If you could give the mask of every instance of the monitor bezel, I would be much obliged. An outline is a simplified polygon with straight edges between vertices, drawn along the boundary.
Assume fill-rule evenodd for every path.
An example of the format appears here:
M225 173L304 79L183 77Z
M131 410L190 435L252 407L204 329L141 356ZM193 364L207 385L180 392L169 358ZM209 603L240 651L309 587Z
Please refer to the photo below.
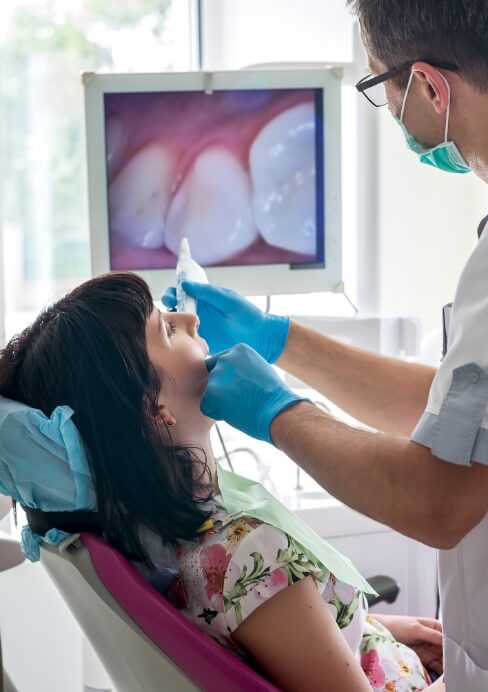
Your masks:
M325 267L298 268L288 265L266 264L262 265L213 267L205 268L209 279L212 283L234 289L244 295L264 295L340 291L343 285L342 260L341 183L341 70L330 68L301 69L287 68L283 69L172 73L122 74L84 73L85 106L89 213L91 272L93 276L110 271L109 224L106 155L104 96L109 93L180 91L199 91L208 92L214 90L310 88L322 90L324 127L323 137L324 151L324 245ZM175 275L174 269L133 270L147 281L154 297L158 298L167 286L174 285Z

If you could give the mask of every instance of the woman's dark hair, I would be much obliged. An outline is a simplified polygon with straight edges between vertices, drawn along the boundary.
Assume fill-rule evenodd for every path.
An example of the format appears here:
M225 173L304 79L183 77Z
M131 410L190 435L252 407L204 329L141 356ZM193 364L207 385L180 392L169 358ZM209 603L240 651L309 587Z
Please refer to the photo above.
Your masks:
M69 405L75 413L73 417L85 444L96 493L101 527L108 540L129 557L151 563L139 535L140 527L147 527L169 542L196 537L199 528L209 515L202 505L210 495L209 474L205 457L199 458L196 450L189 447L174 447L168 429L158 415L159 378L149 359L146 341L146 323L154 307L147 284L136 275L126 272L104 274L88 281L42 312L32 325L11 340L0 354L0 394L39 409L48 417L57 405Z
M453 63L459 66L461 72L467 80L481 91L488 91L488 0L347 0L347 4L351 6L358 16L369 48L374 56L389 68L395 67L411 60L423 60L434 63ZM408 73L403 78L408 81Z

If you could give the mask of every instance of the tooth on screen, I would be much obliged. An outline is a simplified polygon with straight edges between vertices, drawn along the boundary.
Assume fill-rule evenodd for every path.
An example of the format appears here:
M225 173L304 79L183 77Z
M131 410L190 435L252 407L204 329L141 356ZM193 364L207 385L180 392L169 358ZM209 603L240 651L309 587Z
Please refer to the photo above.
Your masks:
M187 174L171 203L168 213L166 227L166 246L177 255L181 237L188 237L193 258L200 264L208 264L217 263L231 257L249 246L257 239L258 235L252 215L251 188L248 175L239 161L231 152L223 147L213 146L200 153Z
M253 206L255 219L259 232L267 243L290 251L312 255L316 254L315 123L314 107L312 103L302 103L281 113L264 126L255 139L250 150L250 167L253 190Z
M122 159L127 143L127 133L121 119L117 116L113 116L107 121L106 130L106 149L107 163L109 175L112 175Z
M170 197L173 174L173 163L171 155L163 145L156 143L143 148L130 159L118 174L109 187L110 226L113 232L119 234L130 246L151 249L163 247L165 237L164 233L165 219Z

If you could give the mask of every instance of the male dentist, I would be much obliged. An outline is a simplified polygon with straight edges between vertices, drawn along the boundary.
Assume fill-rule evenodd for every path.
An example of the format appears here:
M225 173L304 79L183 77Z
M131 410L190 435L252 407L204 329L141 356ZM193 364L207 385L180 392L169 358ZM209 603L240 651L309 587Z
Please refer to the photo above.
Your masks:
M368 353L333 340L281 317L266 315L231 291L197 284L184 284L185 290L197 299L202 336L208 340L213 357L209 361L209 383L201 404L204 414L223 420L253 436L274 443L336 497L348 505L405 534L439 549L439 570L444 635L445 684L448 692L487 692L488 686L488 231L484 222L480 223L479 240L461 275L452 308L445 307L445 356L438 370ZM488 183L488 0L349 0L359 17L372 75L359 82L357 89L378 106L378 84L384 84L384 101L402 128L408 144L422 162L459 175L471 170ZM275 363L325 395L348 413L381 432L361 431L339 422L289 390L268 364ZM168 306L175 304L171 289L163 299ZM459 232L474 233L476 229L466 228Z

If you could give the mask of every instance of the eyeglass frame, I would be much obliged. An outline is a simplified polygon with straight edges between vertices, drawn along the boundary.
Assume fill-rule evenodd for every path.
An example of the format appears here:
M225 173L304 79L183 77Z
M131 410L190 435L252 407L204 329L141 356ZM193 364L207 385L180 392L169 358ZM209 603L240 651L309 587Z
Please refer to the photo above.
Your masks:
M445 69L449 71L457 72L461 69L458 65L451 63L435 63L425 60L418 59L416 60L408 61L377 76L367 75L357 82L355 86L356 90L360 93L375 107L383 107L388 104L377 104L367 95L366 90L385 82L395 77L402 72L410 68L417 62L425 62L436 68Z

